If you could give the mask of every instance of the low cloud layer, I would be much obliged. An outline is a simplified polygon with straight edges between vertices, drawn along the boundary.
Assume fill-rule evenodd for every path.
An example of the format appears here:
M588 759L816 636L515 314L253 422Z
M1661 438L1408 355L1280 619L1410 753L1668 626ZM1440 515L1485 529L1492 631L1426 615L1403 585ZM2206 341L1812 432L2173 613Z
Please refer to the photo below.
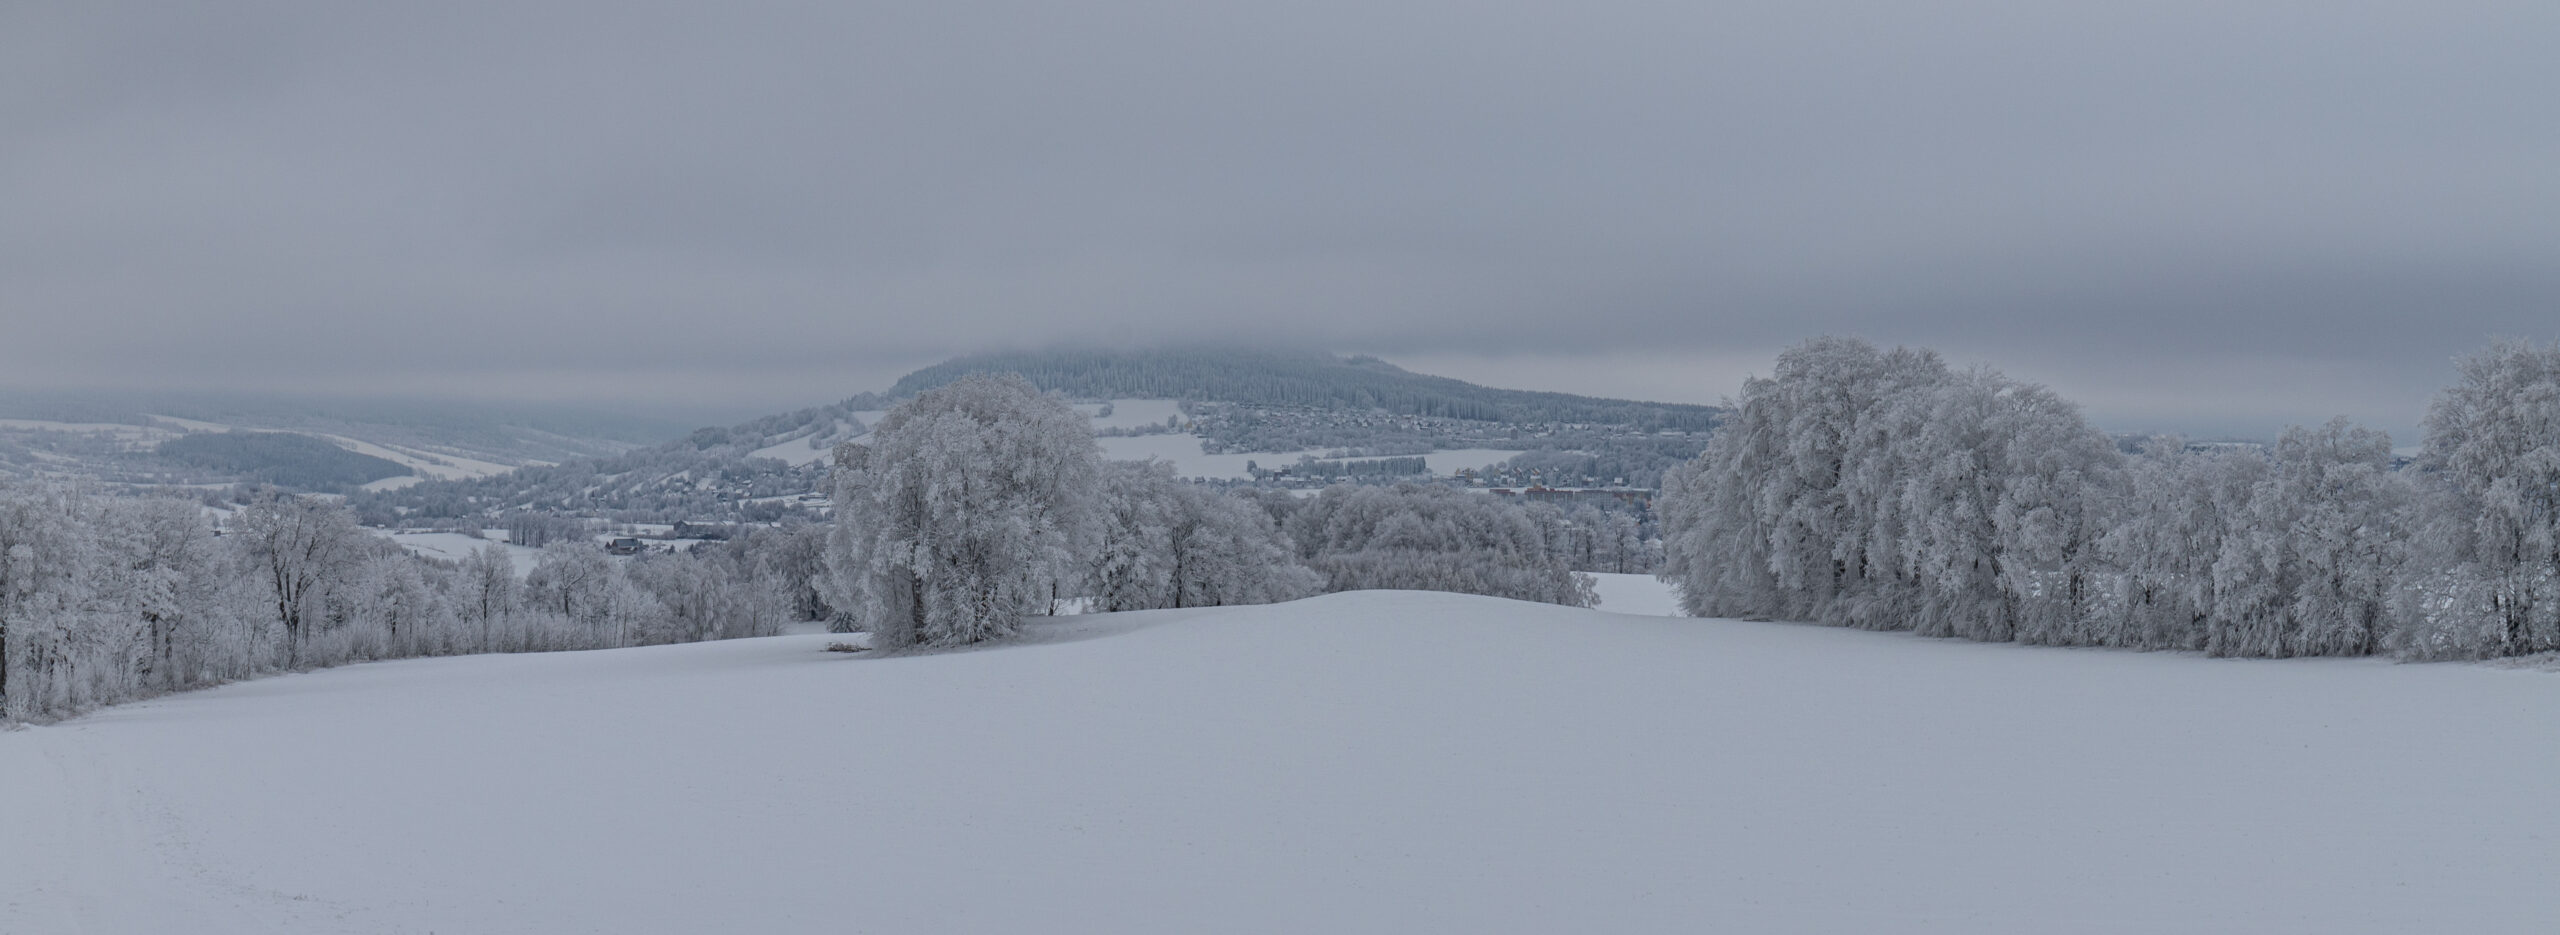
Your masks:
M147 385L808 403L881 386L899 371L956 352L1054 342L1292 341L1404 360L1514 361L1519 384L1606 392L1643 372L1711 401L1778 346L1825 331L1936 346L2062 387L2125 428L2241 428L2345 413L2406 431L2455 355L2499 335L2560 336L2560 135L2547 99L2560 80L2560 8L2547 3L2404 5L2153 3L2100 9L2044 4L1043 4L670 5L607 4L17 4L0 13L0 290L0 378L17 385Z

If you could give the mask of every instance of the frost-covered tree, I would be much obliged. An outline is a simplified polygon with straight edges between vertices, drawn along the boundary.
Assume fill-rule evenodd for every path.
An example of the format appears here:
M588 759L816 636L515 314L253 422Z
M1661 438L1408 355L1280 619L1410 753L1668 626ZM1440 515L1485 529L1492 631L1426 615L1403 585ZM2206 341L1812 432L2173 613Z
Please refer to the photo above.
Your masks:
M2218 655L2368 654L2390 646L2420 656L2534 647L2539 618L2507 616L2518 607L2560 608L2531 589L2551 586L2560 553L2542 552L2552 537L2531 527L2560 489L2560 445L2546 439L2560 424L2560 352L2509 346L2466 364L2467 382L2440 401L2430 425L2445 492L2418 512L2448 516L2411 560L2413 484L2392 470L2388 437L2340 422L2289 430L2270 453L2246 448L2191 453L2174 439L2157 440L2131 463L2057 395L1984 369L1950 373L1924 352L1882 352L1846 339L1820 339L1782 354L1776 378L1750 381L1723 430L1696 461L1672 472L1660 500L1668 579L1679 585L1691 613L1781 616L1987 640L2205 650ZM2495 616L2500 637L2483 641L2476 621Z
M2432 640L2475 628L2489 630L2483 645L2470 650L2443 646L2432 652L2520 654L2560 649L2560 346L2503 342L2460 361L2458 382L2439 393L2428 414L2422 466L2436 482L2434 552L2443 566L2436 588L2449 596L2459 591L2476 599L2438 607L2433 625L2447 631Z
M1406 484L1387 487L1346 485L1329 487L1291 515L1286 528L1302 560L1325 577L1324 590L1395 589L1436 590L1587 607L1596 603L1591 577L1572 572L1549 545L1545 531L1525 506L1499 497L1471 494L1445 487Z
M100 551L85 521L85 504L61 488L0 486L0 706L0 717L20 719L58 706L56 689L70 662L70 643L81 627L80 613L95 598Z
M1084 577L1095 536L1094 507L1100 459L1089 420L1061 401L1042 395L1017 376L975 376L920 394L882 417L866 446L848 444L837 449L836 527L829 544L830 603L854 613L881 647L963 644L1012 635L1026 615L1041 612Z
M1623 574L1653 571L1658 564L1658 556L1642 534L1642 523L1636 515L1622 510L1596 510L1586 508L1576 516L1584 528L1592 546L1590 563L1577 570L1600 571Z
M2003 595L2015 618L2018 641L2058 645L2093 645L2101 642L2091 625L2089 612L2102 570L2097 542L2103 537L2123 491L2122 457L2109 441L2086 423L2075 406L2040 386L2003 382L1996 399L1995 437L2000 447L2000 492L1994 513Z
M694 641L778 634L785 618L791 616L789 591L782 579L743 564L736 554L714 549L698 549L694 552L642 556L626 566L628 578L639 590L649 595L664 612L646 616L635 641L645 644Z
M1701 457L1668 475L1660 500L1665 555L1663 576L1681 588L1685 609L1695 614L1777 617L1990 640L2093 641L2087 610L2102 585L2096 545L2122 484L2118 455L2069 405L2045 390L1983 370L1954 374L1929 351L1880 350L1857 340L1824 337L1783 352L1773 378L1751 380Z
M2297 655L2368 655L2380 649L2389 623L2391 592L2405 559L2403 518L2411 494L2406 484L2390 470L2392 445L2386 433L2354 427L2341 417L2318 429L2294 426L2279 440L2271 492L2261 500L2269 514L2251 518L2252 528L2285 530L2287 652Z
M519 605L522 583L515 573L513 561L505 545L491 542L468 554L462 562L454 582L457 620L476 634L475 645L491 651L500 645L500 638Z
M1324 581L1318 573L1294 560L1286 538L1257 505L1203 487L1185 484L1174 489L1176 523L1169 541L1174 559L1170 579L1174 607L1197 607L1270 603L1292 600L1318 593Z
M144 689L168 692L212 678L238 652L241 599L240 577L197 504L173 498L145 497L102 500L101 539L122 591L147 635L148 650L141 673Z
M294 668L443 653L597 648L640 642L771 634L786 601L776 580L747 572L724 556L671 556L650 568L671 570L663 592L689 601L673 612L590 544L558 543L530 606L502 547L491 545L457 565L416 557L351 525L345 512L315 499L267 498L246 505L218 538L198 503L176 498L105 494L54 484L0 482L0 719L21 720L66 716L103 704Z
M1089 584L1097 610L1108 611L1269 603L1315 594L1322 580L1294 559L1287 540L1258 504L1176 479L1169 464L1150 462L1108 462L1103 469L1099 508L1101 534Z
M653 597L634 586L621 569L592 542L558 541L544 547L524 586L526 604L569 625L568 645L605 647L634 645L643 635L658 632L664 623L657 618L665 611Z
M109 497L57 485L0 483L0 717L19 719L65 715L101 704L235 676L254 666L269 664L265 645L251 645L242 630L258 612L244 603L241 568L227 558L193 504L175 500Z
M329 502L307 498L268 496L243 508L232 524L273 604L274 619L282 629L286 666L300 667L305 643L322 622L327 587L349 576L363 533L346 510Z
M1095 610L1107 612L1174 607L1172 536L1176 521L1173 488L1178 483L1169 466L1158 462L1105 462L1100 472L1097 507L1099 537L1088 583Z
M529 605L575 620L591 620L600 616L608 600L607 591L617 572L613 562L592 543L563 540L543 546L525 581L525 598Z
M1923 635L2005 639L2015 633L2015 618L2005 598L1998 514L2003 491L2003 453L2000 434L2000 379L1984 371L1951 376L1939 385L1902 401L1896 408L1911 414L1900 487L1904 519L1899 549L1915 585L1900 613L1908 614L1911 629Z
M787 612L792 620L831 621L838 616L821 591L826 574L826 551L829 526L812 523L789 523L773 528L751 528L717 550L733 557L735 564L754 576L771 578L780 586L789 602Z
M2134 497L2106 542L2110 558L2122 571L2129 622L2120 645L2190 647L2225 656L2362 655L2379 650L2393 625L2393 591L2404 572L2404 517L2412 490L2403 478L2391 472L2388 436L2351 426L2342 418L2319 428L2289 427L2271 454L2245 450L2144 457L2133 466Z
M2180 438L2156 438L2127 467L2129 493L2101 547L2118 576L2103 644L2136 648L2200 650L2206 648L2218 600L2215 571L2227 538L2245 533L2255 493L2271 470L2271 461L2255 450L2222 447L2189 452Z
M1700 457L1667 473L1656 507L1662 521L1665 578L1681 585L1684 608L1695 614L1816 619L1876 627L1900 626L1921 596L1910 572L1907 482L1924 470L1950 466L1910 461L1925 454L1913 446L1939 401L1933 393L1949 380L1944 364L1930 352L1905 349L1882 351L1855 339L1821 337L1782 353L1773 377L1750 379Z
M381 550L366 558L352 570L349 582L332 590L334 629L345 630L345 654L348 659L393 658L440 654L453 651L447 643L459 628L445 591L430 587L424 565L413 557L395 550Z

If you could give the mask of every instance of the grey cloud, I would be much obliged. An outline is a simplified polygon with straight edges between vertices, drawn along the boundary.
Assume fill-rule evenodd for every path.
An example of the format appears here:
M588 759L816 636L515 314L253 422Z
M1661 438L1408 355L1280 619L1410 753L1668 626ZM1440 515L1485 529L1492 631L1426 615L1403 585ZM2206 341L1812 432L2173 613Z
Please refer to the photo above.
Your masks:
M273 382L350 390L469 381L564 397L611 393L617 367L662 374L650 392L798 405L878 385L853 380L967 350L1058 341L1281 340L1418 358L1577 360L1593 380L1668 353L1726 362L1826 331L1967 350L2014 370L2123 374L2090 383L2092 412L2293 407L2438 379L2446 357L2500 334L2550 335L2560 292L2560 124L2548 119L2560 10L2548 4L1929 4L1037 3L656 5L561 3L155 5L107 2L0 10L0 282L0 369L13 381ZM2145 380L2126 358L2181 361L2176 376ZM2257 395L2220 406L2192 397L2203 384ZM2281 371L2331 391L2265 387L2258 375Z

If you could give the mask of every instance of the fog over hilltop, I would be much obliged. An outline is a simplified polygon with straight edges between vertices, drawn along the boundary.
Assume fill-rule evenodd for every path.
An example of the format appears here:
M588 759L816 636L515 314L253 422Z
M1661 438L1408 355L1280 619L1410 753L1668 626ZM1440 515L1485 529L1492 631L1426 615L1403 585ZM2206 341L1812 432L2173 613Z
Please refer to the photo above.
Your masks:
M1791 342L1826 332L1921 344L2057 386L2112 429L2250 430L2344 414L2406 434L2455 354L2503 334L2550 338L2560 297L2560 125L2546 118L2560 14L2550 3L2462 2L2421 7L2169 2L2123 6L1371 3L631 7L590 2L454 3L409 8L279 1L186 8L112 0L1 9L0 282L0 370L12 384L735 404L730 412L774 411L843 397L949 355L1072 339L1125 346L1199 340L1312 343L1489 384L1712 405Z

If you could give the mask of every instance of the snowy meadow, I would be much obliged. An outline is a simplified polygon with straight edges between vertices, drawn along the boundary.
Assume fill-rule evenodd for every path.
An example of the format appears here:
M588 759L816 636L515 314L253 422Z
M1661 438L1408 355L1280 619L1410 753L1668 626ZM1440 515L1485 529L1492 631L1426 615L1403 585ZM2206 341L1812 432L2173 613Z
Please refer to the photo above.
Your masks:
M1567 931L2506 933L2546 932L2560 905L2549 880L2560 813L2543 807L2560 753L2548 740L2560 707L2549 673L2358 660L2242 660L1975 644L1798 625L1650 618L1452 594L1372 590L1275 605L1061 617L1000 648L874 659L824 652L825 634L590 652L399 661L247 682L0 736L0 796L45 806L0 810L0 930L15 932L1544 932Z

